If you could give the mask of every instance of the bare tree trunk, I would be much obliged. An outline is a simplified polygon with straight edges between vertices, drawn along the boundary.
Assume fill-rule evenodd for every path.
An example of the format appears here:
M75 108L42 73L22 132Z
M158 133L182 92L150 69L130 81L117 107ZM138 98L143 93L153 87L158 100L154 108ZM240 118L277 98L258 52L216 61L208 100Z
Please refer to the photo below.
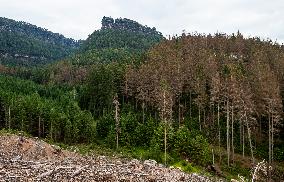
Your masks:
M38 137L41 137L41 117L39 115L38 122Z
M9 105L8 112L8 128L10 131L11 127L11 110Z
M232 104L232 109L231 118L232 116L231 121L232 119L231 124L232 122L231 127L231 137L232 151L232 161L234 164L234 136L233 138L234 134L234 115L233 106Z
M274 117L272 112L271 123L271 166L273 166L273 159L274 161L273 157L274 159L273 153L274 155L274 130L273 132L274 128Z
M116 129L116 149L118 149L119 139L119 112L118 114L119 110L119 104L118 100L117 95L114 97L114 101L113 102L115 106L115 113Z
M242 145L242 119L240 119L239 122L239 144L241 148Z
M259 124L260 128L259 127L260 131L259 129L260 137L261 140L262 132L262 126L261 125L262 123L260 118Z
M24 123L23 122L23 118L21 121L21 131L23 131Z
M257 141L256 139L256 144L257 144L262 141L262 125L261 127L262 123L261 118L260 116L259 123L259 131L257 137L258 135Z
M230 161L230 142L229 133L230 129L229 114L229 101L227 101L227 164L229 167Z
M45 136L45 131L44 120L42 120L42 132L44 138Z
M166 130L167 125L165 121L164 135L164 144L165 146L164 151L165 165L167 164L167 128Z
M119 136L117 131L116 133L116 148L118 151L119 141Z
M269 168L271 165L271 117L269 112L269 118L268 116L269 120L269 124L268 122L269 126L269 133L268 131L269 135L269 155L268 168L268 172L269 182L271 179L271 170L270 172Z
M206 124L206 112L204 108L203 110L203 128L205 128Z
M178 110L178 115L179 127L181 126L181 110L180 103L180 99L179 97Z
M213 122L213 126L215 126L215 113L214 108L215 110L215 106L214 103L212 107L212 104L210 107L212 112Z
M138 101L139 100L135 99L135 109L137 110Z
M218 136L219 150L219 162L221 165L221 138L220 123L220 105L218 101L217 111L217 115L218 119L217 117L218 127Z
M190 90L190 121L192 118L192 92Z
M269 165L271 165L271 117L269 114Z
M53 139L53 135L52 137L53 130L53 126L51 121L50 126L50 137L52 141Z
M4 123L5 121L4 126L6 129L8 125L7 114L7 107L5 105L5 110L4 115L5 113L4 118Z
M255 161L254 162L253 148L251 138L251 134L249 125L247 119L246 113L245 112L246 122L246 123L248 135L249 145L250 143L251 157L254 165Z
M245 130L244 132L245 128L244 130L244 124L242 120L242 155L244 159L245 155Z
M165 125L164 132L164 152L165 162L165 166L167 163L167 131L166 126L167 128L167 122L165 117L166 107L166 93L164 89L163 96L163 105L162 120L163 120Z
M145 102L143 100L142 104L142 108L143 116L142 115L143 118L142 120L144 125L145 120Z
M202 131L201 124L201 112L200 114L201 110L200 112L200 106L198 106L198 112L199 116L198 114L199 120L199 127L200 131Z
M215 160L214 151L212 147L212 162L213 166L215 164Z

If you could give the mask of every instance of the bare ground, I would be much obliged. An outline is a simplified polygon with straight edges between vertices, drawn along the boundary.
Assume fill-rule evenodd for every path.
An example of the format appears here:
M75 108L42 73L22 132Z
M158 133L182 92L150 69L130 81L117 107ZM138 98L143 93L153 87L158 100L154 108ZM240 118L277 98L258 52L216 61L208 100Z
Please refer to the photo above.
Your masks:
M132 182L141 181L147 181L151 182L158 181L167 181L171 182L180 181L205 182L210 181L216 181L218 180L195 174L188 174L183 172L178 169L173 169L167 168L153 160L140 161L135 159L131 160L127 160L102 156L83 156L74 152L63 150L56 146L51 145L43 141L36 138L30 138L13 135L0 136L0 182L5 181L126 181Z

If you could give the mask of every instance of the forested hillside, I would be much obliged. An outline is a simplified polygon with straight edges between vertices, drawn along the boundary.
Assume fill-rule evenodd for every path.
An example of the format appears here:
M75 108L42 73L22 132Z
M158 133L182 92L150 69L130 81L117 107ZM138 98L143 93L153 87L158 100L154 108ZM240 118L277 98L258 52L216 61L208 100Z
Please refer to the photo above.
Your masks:
M139 64L144 61L147 50L165 39L160 32L155 30L157 29L144 26L132 20L124 18L114 19L107 17L103 17L102 22L101 20L102 25L101 29L95 31L83 42L78 53L51 65L45 69L47 74L42 74L34 70L28 73L20 69L21 70L16 71L18 76L26 78L31 78L36 81L43 82L51 82L59 84L65 84L67 83L72 85L80 83L86 79L88 74L92 69L93 65L102 64L109 64L116 63L121 66L124 67L129 64Z
M81 48L84 50L100 49L111 48L117 49L122 48L126 49L130 51L144 51L148 49L163 39L163 35L154 28L147 27L140 24L132 20L124 18L125 19L119 18L115 20L109 17L103 17L102 22L102 26L100 30L97 30L91 34Z
M271 167L265 178L277 181L284 179L284 142L283 113L284 91L284 47L271 41L257 38L244 38L240 32L231 35L221 34L208 35L198 34L186 34L166 40L155 28L149 28L129 19L115 19L104 17L102 21L102 28L96 31L85 41L77 54L44 67L26 68L21 67L11 68L1 65L0 70L0 127L11 130L19 130L55 142L73 145L101 146L122 152L126 151L136 157L143 159L153 159L164 164L179 167L188 172L198 172L206 170L227 179L241 175L251 179L250 170L264 158ZM209 167L213 165L214 171Z
M0 60L2 64L13 66L33 66L39 64L45 64L52 61L65 57L69 55L79 48L81 42L68 38L66 38L62 35L57 33L53 33L47 30L25 22L20 22L5 18L0 17Z

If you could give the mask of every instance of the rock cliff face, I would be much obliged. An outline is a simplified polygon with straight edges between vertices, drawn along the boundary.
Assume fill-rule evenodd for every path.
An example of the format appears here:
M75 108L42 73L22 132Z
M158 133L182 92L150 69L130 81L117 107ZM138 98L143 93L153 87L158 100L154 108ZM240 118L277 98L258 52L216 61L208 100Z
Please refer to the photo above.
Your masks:
M188 181L199 182L216 181L196 174L187 174L177 169L173 169L167 168L153 160L140 161L135 159L131 160L121 159L112 157L98 156L82 156L77 153L63 150L56 146L50 145L38 139L22 137L20 136L11 135L9 136L0 136L0 181L167 181L171 182L178 181Z
M147 26L144 26L135 21L125 18L120 18L114 19L110 17L103 17L102 22L102 29L113 29L128 30L134 32L142 32L146 34L156 35L160 35L162 38L162 33L157 31L155 27L151 28Z

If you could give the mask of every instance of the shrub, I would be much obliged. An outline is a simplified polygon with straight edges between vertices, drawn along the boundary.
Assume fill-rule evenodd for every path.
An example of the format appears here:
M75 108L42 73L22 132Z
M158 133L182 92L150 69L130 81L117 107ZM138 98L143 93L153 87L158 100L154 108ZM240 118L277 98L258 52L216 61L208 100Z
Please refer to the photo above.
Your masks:
M111 114L107 114L109 115L106 115L100 118L97 122L96 130L96 134L97 138L101 139L105 139L108 135L111 130L115 127L115 122L112 115Z
M155 130L153 134L153 136L151 140L150 145L152 150L157 150L164 151L164 131L165 125L164 123L160 123L158 127ZM170 151L171 151L173 147L174 135L174 130L171 126L167 126L167 150Z
M205 165L209 163L210 161L210 154L209 145L207 141L199 132L195 131L190 131L185 127L180 127L175 134L174 141L173 146L174 144L174 150L179 154L184 157L188 157L189 158L196 163L201 165Z
M134 132L134 136L133 134L134 140L134 145L137 146L141 146L145 147L150 145L150 142L153 136L155 128L156 127L155 122L153 118L148 118L148 120L143 123L138 123Z
M135 130L138 124L138 122L135 115L131 112L126 112L128 113L122 113L120 119L120 131L119 141L121 145L127 146L129 147L134 145L136 140L136 139L134 136Z

